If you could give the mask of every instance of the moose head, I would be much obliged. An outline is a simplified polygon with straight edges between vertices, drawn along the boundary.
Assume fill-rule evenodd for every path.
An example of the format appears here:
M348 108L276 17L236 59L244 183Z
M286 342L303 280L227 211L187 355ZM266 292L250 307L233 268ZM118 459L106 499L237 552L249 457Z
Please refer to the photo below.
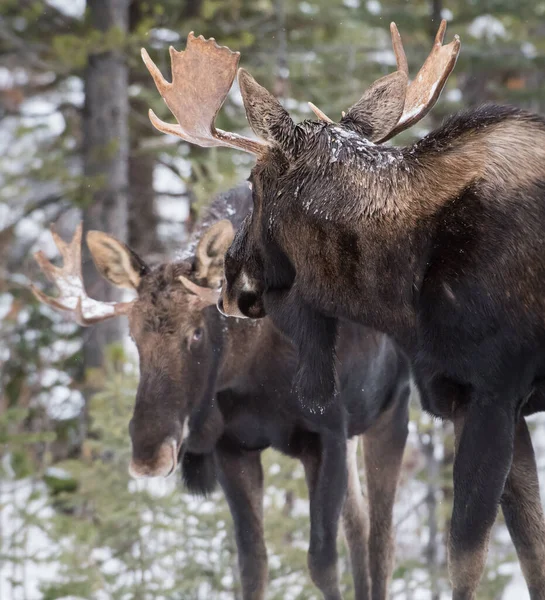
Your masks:
M185 52L170 49L172 65L172 84L166 81L144 49L142 57L168 107L179 122L176 126L163 122L150 110L150 118L154 126L162 132L174 134L191 143L205 147L224 146L249 152L258 158L250 179L253 186L254 211L241 226L225 259L225 279L218 308L230 316L263 317L267 312L263 294L268 289L290 289L295 271L284 249L296 240L284 240L276 224L287 218L286 211L292 210L285 205L298 196L297 206L303 206L308 216L323 215L323 209L317 200L324 194L332 198L342 196L346 185L360 185L361 181L334 176L346 171L348 154L365 155L373 149L379 158L374 166L378 169L392 160L391 154L381 154L379 145L422 119L435 104L456 62L460 47L458 36L449 45L442 45L447 23L442 20L431 53L413 81L409 83L408 64L397 27L391 23L392 42L398 70L374 82L357 103L348 109L337 124L315 106L309 103L319 120L295 124L282 105L245 70L238 69L238 80L249 124L260 140L256 141L217 129L214 120L230 89L236 73L239 55L209 40L189 34ZM267 250L266 270L263 255L265 245Z
M35 255L42 270L60 291L57 297L48 296L32 285L32 290L40 301L69 316L80 325L85 326L122 315L128 316L130 333L139 351L140 376L133 416L129 428L132 444L132 458L129 470L134 477L169 475L175 470L183 444L189 435L195 451L210 452L221 433L221 416L214 404L215 384L222 347L221 327L215 322L221 318L215 307L223 274L223 256L234 235L233 225L224 219L212 225L201 238L196 248L194 263L178 262L166 263L152 269L125 244L102 232L88 231L86 238L94 263L102 276L115 286L136 291L137 297L129 302L107 303L88 297L84 286L81 269L82 225L78 226L71 243L66 243L52 230L53 237L65 264L61 267L53 266L41 251ZM197 425L200 433L190 436L193 424ZM206 418L206 432L197 421Z

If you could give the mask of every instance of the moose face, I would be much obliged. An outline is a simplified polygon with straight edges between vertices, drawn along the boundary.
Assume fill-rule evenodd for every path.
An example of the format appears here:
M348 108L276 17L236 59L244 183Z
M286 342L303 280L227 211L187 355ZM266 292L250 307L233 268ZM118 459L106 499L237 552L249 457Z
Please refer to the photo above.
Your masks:
M169 475L175 469L182 444L190 433L192 412L203 402L210 402L214 395L214 384L218 367L218 340L214 339L212 328L216 315L215 307L207 308L198 297L188 291L179 278L189 274L183 265L174 264L160 267L144 277L139 286L139 295L129 316L130 333L138 349L140 368L140 379L137 391L133 415L129 425L129 430L132 443L132 458L129 471L133 477Z
M57 298L51 298L36 290L39 299L61 310L72 312L79 323L86 325L123 313L128 315L130 333L139 351L140 377L133 414L129 427L132 444L132 458L129 471L133 477L167 476L175 470L183 443L191 434L191 427L197 413L208 407L206 441L197 437L195 451L211 451L204 444L214 445L221 432L221 416L213 404L222 348L222 328L217 322L221 317L215 307L223 274L223 254L233 238L233 229L230 221L220 221L207 230L198 244L194 263L166 263L152 270L124 244L103 232L89 231L87 241L93 259L101 275L117 287L133 289L139 294L134 301L116 305L101 303L86 296L81 277L81 225L70 244L66 244L55 235L55 240L64 258L64 268L53 267L39 252L37 258L42 268L58 286L62 294ZM202 286L191 281L188 277L199 282Z
M219 328L215 324L220 317L214 306L223 273L223 253L233 238L233 229L230 221L221 221L210 228L202 237L197 247L194 266L183 263L167 263L153 270L140 267L139 271L145 273L138 279L132 265L140 259L128 255L126 247L103 233L90 233L87 239L94 261L102 275L116 285L127 287L131 285L139 293L129 314L130 333L137 346L140 366L140 377L133 415L129 427L132 444L132 458L129 470L133 477L167 476L175 470L182 445L190 433L193 415L197 407L211 403L214 396L221 349L221 336L217 340ZM190 282L189 276L204 284L203 288Z
M386 148L376 146L365 138L343 126L312 122L306 122L295 126L292 139L297 140L301 146L288 151L272 148L260 158L251 175L254 208L236 234L233 242L225 256L225 275L219 307L226 315L258 318L265 315L276 292L289 290L294 281L298 261L311 261L317 274L324 270L324 277L336 282L339 269L343 271L356 261L354 236L350 237L350 218L346 219L348 227L339 219L338 206L349 207L361 194L364 163L368 159L387 165ZM318 240L318 256L307 241ZM341 257L333 256L337 249L341 249Z

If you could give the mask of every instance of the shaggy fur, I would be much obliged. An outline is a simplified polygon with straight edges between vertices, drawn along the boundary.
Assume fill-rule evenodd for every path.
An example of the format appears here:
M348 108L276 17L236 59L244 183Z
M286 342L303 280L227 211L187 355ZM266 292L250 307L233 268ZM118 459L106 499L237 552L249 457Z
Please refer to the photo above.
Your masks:
M213 454L195 454L185 450L182 456L181 469L182 481L188 491L194 494L205 497L211 494L217 488L217 473Z
M481 574L488 538L511 466L516 427L523 415L545 408L545 293L545 121L540 117L509 107L486 106L457 115L419 142L407 148L378 147L360 134L372 127L361 110L358 124L348 115L337 125L309 122L296 126L293 141L275 138L275 127L269 126L265 137L272 147L253 169L254 206L252 217L243 223L225 259L226 278L223 295L226 306L238 305L241 278L254 293L237 306L247 314L267 314L299 347L298 387L302 401L315 414L334 409L337 390L334 357L338 318L350 319L390 335L409 355L426 410L439 417L455 420L464 413L454 474L455 494L450 543L454 598L473 599ZM543 576L536 587L535 576L530 586L545 598L545 567L542 563ZM517 546L520 555L534 562L541 559L545 541L538 543L539 557L529 557ZM542 522L541 509L527 519ZM515 544L523 537L512 533Z

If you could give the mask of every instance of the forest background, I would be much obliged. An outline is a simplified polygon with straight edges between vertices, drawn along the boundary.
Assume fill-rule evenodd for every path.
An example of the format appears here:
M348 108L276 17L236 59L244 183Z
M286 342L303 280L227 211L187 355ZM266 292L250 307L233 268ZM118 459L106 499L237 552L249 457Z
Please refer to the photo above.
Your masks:
M452 77L432 114L395 142L401 144L424 134L451 112L487 101L510 103L545 113L545 1L521 0L0 0L0 600L121 599L232 600L240 597L231 519L220 491L204 501L185 494L178 477L144 483L131 481L126 471L131 448L127 431L138 377L134 349L121 319L83 330L36 302L28 288L30 281L47 288L31 255L39 248L56 257L48 227L52 222L67 240L81 218L87 228L113 233L152 263L180 254L203 208L217 195L247 178L252 159L225 149L202 150L154 131L147 117L148 106L166 120L171 120L140 58L140 47L146 46L165 75L169 73L168 45L181 49L190 30L242 52L241 64L278 97L298 120L311 117L306 101L312 101L333 118L357 100L372 80L392 71L394 63L387 26L394 19L401 32L413 75L425 59L441 17L448 20L447 40L459 33L463 49ZM438 600L449 597L445 561L445 533L451 508L452 436L449 427L426 418L415 404L396 509L397 558L392 598ZM266 479L266 533L270 556L271 600L318 598L307 576L308 505L302 469L297 463L268 450L264 456ZM521 600L528 598L514 551L500 517L479 598ZM232 132L248 130L237 87L233 87L217 125ZM116 293L101 280L86 255L83 272L90 295L112 301ZM540 418L532 419L532 428L541 478L545 481L545 426ZM347 599L351 597L347 556L340 554Z

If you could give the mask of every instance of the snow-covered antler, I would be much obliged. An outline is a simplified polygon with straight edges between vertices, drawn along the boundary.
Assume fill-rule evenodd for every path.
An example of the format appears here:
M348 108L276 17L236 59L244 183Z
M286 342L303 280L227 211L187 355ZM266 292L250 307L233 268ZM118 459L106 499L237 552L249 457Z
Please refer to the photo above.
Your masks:
M89 297L85 289L81 268L81 253L82 225L80 222L70 243L64 242L52 227L51 232L56 245L63 259L63 267L56 267L47 259L42 251L36 252L34 256L43 272L51 282L55 284L59 291L59 296L53 297L47 295L31 284L31 289L38 300L64 313L69 313L72 319L82 326L88 326L101 321L128 313L134 302L102 302Z

